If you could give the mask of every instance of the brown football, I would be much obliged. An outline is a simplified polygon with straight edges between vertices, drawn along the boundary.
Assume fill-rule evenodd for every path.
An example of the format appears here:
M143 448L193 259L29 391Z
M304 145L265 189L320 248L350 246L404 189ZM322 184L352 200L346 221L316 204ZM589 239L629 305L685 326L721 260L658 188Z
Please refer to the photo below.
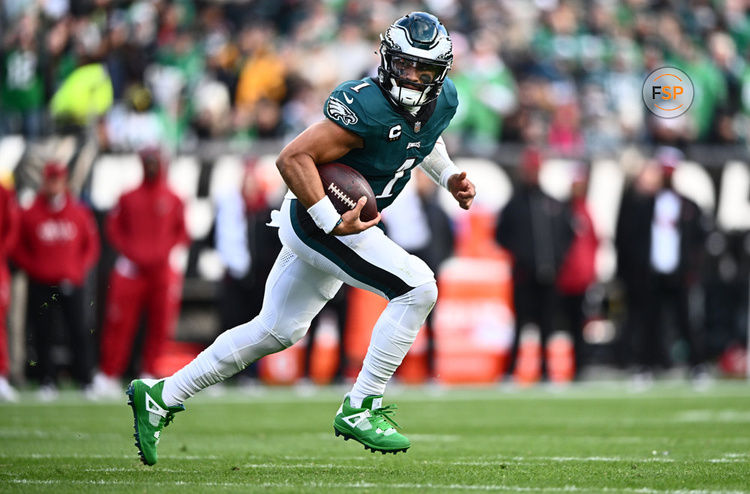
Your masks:
M346 165L339 163L328 163L318 167L319 172L326 194L332 201L337 211L341 214L349 210L354 209L359 198L363 196L367 197L367 202L361 212L360 217L361 221L369 221L375 218L378 212L375 196L367 180L356 170Z

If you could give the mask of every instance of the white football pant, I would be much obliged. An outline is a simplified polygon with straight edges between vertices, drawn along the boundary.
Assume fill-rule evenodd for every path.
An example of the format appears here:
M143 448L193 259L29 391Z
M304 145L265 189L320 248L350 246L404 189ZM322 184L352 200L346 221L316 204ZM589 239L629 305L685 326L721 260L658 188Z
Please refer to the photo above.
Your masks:
M380 228L374 227L355 235L343 236L328 235L318 228L297 200L286 198L278 215L279 234L283 247L267 280L262 310L253 320L226 331L190 363L165 381L163 393L164 402L170 406L181 403L202 389L232 376L263 356L280 351L294 344L304 336L314 318L344 283L367 290L387 298L389 302L375 325L362 369L350 394L351 406L359 407L364 396L383 394L387 383L407 353L437 298L437 288L433 273L423 261L408 253L386 236Z

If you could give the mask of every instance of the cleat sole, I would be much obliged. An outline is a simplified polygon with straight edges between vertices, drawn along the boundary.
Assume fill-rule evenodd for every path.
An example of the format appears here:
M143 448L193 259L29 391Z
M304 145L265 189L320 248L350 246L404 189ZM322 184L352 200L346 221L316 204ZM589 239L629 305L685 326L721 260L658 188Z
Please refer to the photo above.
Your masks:
M384 455L387 453L391 453L395 455L399 452L407 453L408 448L390 449L386 449L378 448L365 444L361 442L355 437L345 432L339 431L334 425L334 432L336 437L342 436L345 441L352 439L358 442L363 445L365 450L369 450L373 453L380 452Z

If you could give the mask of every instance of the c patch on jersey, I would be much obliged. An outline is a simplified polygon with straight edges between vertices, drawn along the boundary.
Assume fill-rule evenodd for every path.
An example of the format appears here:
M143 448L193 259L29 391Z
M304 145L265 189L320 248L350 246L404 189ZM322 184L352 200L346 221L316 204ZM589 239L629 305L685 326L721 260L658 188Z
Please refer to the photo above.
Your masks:
M358 121L358 117L348 106L338 99L332 96L331 96L328 101L326 109L330 117L335 120L339 120L346 125L355 125Z
M399 139L400 139L402 132L402 128L400 124L397 124L389 129L388 137L388 141L395 141Z

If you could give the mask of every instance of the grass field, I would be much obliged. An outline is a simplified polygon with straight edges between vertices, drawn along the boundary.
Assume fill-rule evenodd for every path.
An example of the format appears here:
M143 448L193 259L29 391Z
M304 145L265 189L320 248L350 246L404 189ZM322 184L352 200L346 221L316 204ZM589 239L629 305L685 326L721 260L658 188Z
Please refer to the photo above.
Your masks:
M399 404L397 419L414 444L407 454L389 455L373 454L354 442L333 437L331 423L343 390L325 388L303 398L291 389L269 389L254 397L231 390L220 396L197 396L163 434L158 465L150 468L139 464L132 438L132 415L124 400L120 403L89 403L71 392L54 404L37 404L29 394L18 404L0 404L0 492L121 492L125 493L284 492L452 492L461 491L685 493L710 492L750 492L750 385L742 382L718 383L706 392L696 393L685 383L663 382L646 392L633 394L623 382L576 385L565 390L447 389L398 388L390 391L385 401Z

